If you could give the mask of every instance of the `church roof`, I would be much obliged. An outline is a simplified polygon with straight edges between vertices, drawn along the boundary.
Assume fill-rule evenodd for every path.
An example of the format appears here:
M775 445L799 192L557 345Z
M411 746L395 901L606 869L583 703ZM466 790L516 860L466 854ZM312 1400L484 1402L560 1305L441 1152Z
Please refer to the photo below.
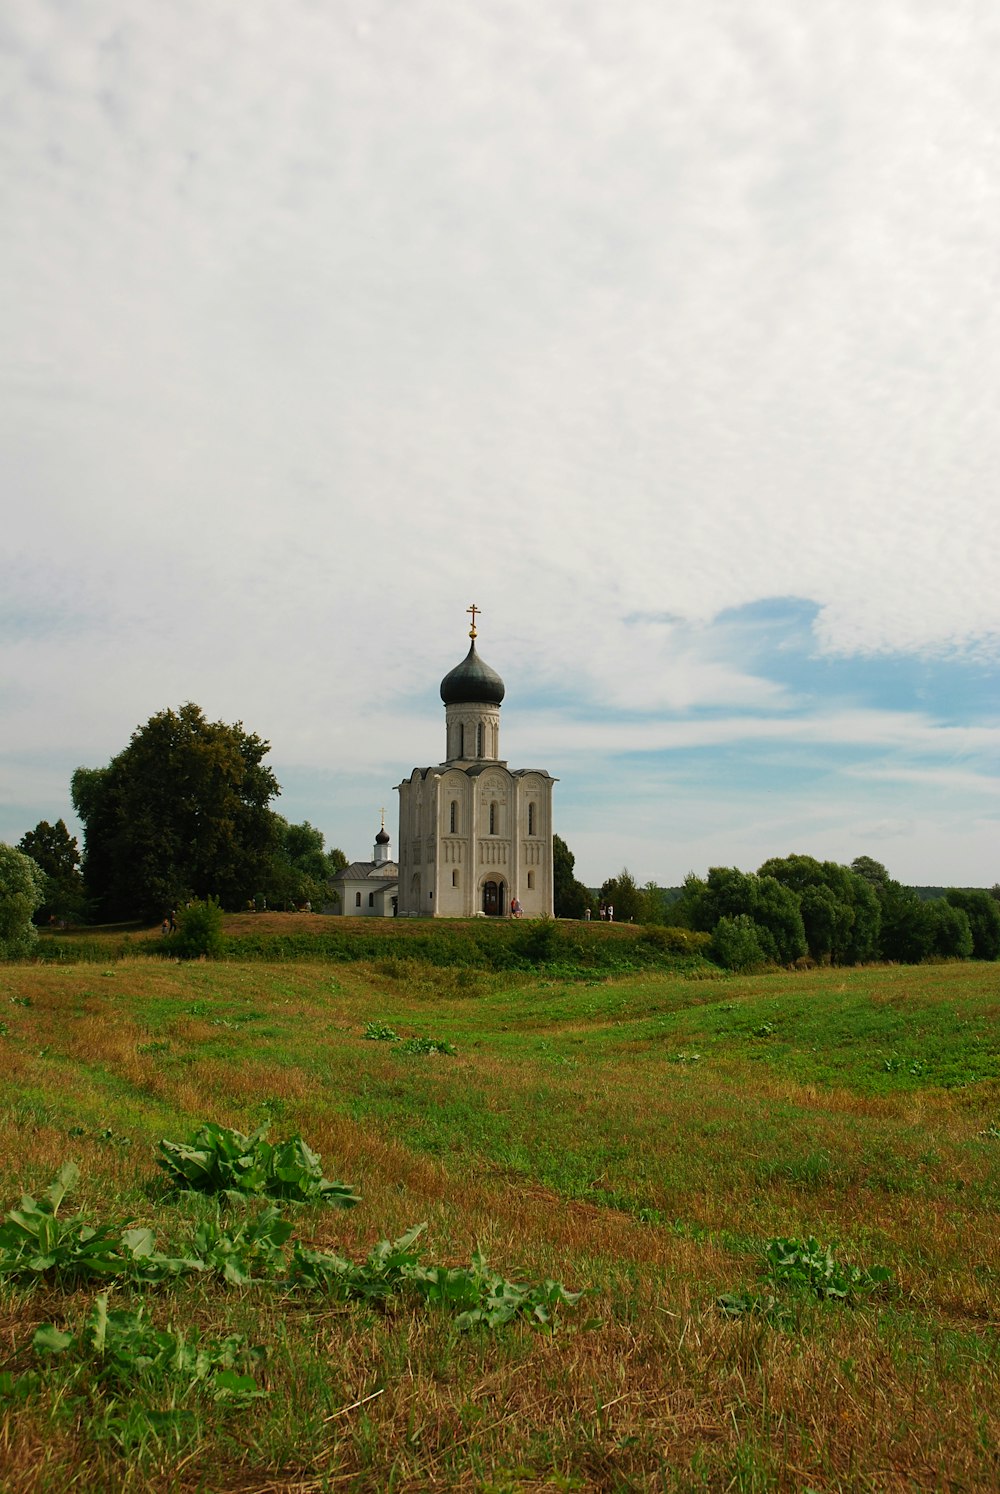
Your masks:
M504 697L505 687L501 677L482 660L477 653L474 638L465 659L445 676L440 685L441 698L446 705L470 703L500 705Z
M398 882L398 864L394 862L365 862L357 861L338 871L333 879L334 881L347 880L363 880L382 881L388 884Z

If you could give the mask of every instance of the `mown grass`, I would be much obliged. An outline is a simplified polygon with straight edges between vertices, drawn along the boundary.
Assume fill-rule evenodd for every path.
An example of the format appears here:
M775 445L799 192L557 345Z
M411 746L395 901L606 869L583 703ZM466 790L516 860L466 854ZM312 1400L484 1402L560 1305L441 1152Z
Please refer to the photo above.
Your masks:
M1000 968L973 964L725 978L700 969L559 975L429 964L394 950L367 963L175 964L153 958L81 965L0 967L0 1139L6 1211L25 1189L37 1197L68 1157L82 1168L77 1205L97 1219L126 1215L171 1245L206 1204L167 1197L152 1160L160 1137L183 1138L206 1118L248 1130L269 1119L276 1137L300 1131L322 1155L326 1174L356 1184L364 1202L350 1213L298 1208L295 1231L314 1245L355 1256L426 1218L429 1257L457 1265L478 1246L509 1277L554 1277L589 1294L547 1334L524 1327L457 1335L447 1316L395 1305L384 1312L274 1290L186 1282L145 1294L157 1322L198 1324L207 1335L243 1334L267 1350L258 1378L267 1395L244 1409L176 1393L159 1422L62 1370L37 1374L30 1341L38 1323L76 1326L99 1289L0 1289L0 1372L13 1377L0 1400L0 1485L14 1489L529 1489L800 1490L991 1489L1000 1485L1000 1337L996 1328L1000 1269ZM763 1246L770 1237L814 1235L861 1265L891 1267L893 1287L851 1308L784 1291L779 1314L728 1318L714 1306L720 1294L759 1289ZM363 1036L369 1023L454 1044L458 1056L408 1054Z

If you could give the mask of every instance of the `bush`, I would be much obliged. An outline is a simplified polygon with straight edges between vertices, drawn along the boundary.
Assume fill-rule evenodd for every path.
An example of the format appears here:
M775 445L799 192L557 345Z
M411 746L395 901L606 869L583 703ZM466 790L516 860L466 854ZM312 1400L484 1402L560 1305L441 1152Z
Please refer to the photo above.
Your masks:
M226 943L222 928L222 910L216 898L210 897L203 901L196 900L188 904L179 914L179 931L169 939L170 950L184 959L207 958L220 958L225 952Z
M739 914L733 917L722 916L711 935L710 957L723 968L735 971L747 971L759 968L767 962L754 921L746 914Z
M0 959L12 960L25 958L32 953L38 934L32 922L33 912L44 902L45 876L32 858L8 845L0 844Z

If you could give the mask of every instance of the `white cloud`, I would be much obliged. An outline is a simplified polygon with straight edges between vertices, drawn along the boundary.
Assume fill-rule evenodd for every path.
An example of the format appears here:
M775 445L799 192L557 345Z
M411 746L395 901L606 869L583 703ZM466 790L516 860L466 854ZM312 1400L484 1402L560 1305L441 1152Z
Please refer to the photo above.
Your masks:
M749 9L631 0L622 5L411 3L173 5L139 12L109 0L71 6L11 0L0 39L2 165L0 479L10 497L0 574L9 645L0 679L7 741L24 756L61 740L77 760L105 760L153 710L188 699L270 735L282 760L304 772L437 756L434 684L460 651L462 607L483 604L483 654L581 706L581 722L524 716L512 740L555 771L586 756L737 741L879 742L885 749L982 752L991 744L933 723L850 713L823 701L806 719L802 699L706 626L723 611L775 595L812 599L816 650L846 657L888 650L995 657L1000 634L1000 509L988 499L999 456L1000 358L993 262L1000 225L995 84L1000 35L987 16L932 3L765 0ZM36 805L37 789L13 782L12 804ZM719 721L672 719L717 709Z

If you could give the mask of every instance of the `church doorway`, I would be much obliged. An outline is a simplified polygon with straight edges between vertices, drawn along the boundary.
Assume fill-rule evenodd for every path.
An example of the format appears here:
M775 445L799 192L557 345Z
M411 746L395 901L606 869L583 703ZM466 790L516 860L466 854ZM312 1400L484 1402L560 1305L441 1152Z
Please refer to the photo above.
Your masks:
M485 883L483 889L483 912L488 916L501 917L505 915L507 899L506 894L506 884L502 881L498 882L490 880Z

